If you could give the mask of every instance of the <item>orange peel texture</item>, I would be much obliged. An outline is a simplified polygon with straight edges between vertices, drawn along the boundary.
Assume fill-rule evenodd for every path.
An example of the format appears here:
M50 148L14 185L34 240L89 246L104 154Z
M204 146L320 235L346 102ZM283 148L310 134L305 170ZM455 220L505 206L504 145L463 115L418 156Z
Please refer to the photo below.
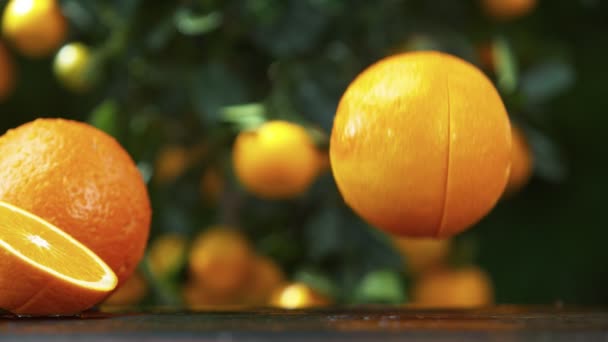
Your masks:
M509 173L511 140L510 123L500 96L491 82L483 73L471 64L453 56L437 52L414 52L387 57L366 69L350 84L340 101L335 118L330 143L330 154L332 170L339 189L347 204L367 222L390 233L398 235L424 237L449 237L466 229L477 222L491 210L504 190Z

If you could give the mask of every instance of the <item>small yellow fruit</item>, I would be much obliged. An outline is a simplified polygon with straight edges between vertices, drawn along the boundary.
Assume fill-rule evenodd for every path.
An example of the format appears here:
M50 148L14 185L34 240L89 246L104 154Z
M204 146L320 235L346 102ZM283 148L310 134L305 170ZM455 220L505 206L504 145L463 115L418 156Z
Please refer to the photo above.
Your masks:
M184 147L175 145L176 146L166 146L159 151L155 164L154 177L154 182L158 184L165 184L173 182L186 170L189 165L190 161L189 151Z
M56 0L10 0L4 10L2 25L3 35L23 54L30 57L42 57L47 56L60 46L67 34L67 24L65 19Z
M163 278L174 275L186 258L186 252L187 240L183 236L176 234L165 234L155 239L150 246L148 254L150 270L156 277Z
M306 191L313 181L318 173L319 165L319 157L312 139L304 128L298 125L284 121L269 121L254 131L244 131L239 134L233 148L233 161L236 174L239 179L247 189L261 198L272 199L292 198Z
M288 309L295 309L316 307L329 305L331 301L318 293L308 286L302 283L291 283L277 290L273 295L270 304L273 306Z
M443 264L449 252L451 244L451 240L447 239L404 238L395 237L393 241L405 260L407 271L412 274L417 275Z
M458 269L439 269L432 272L426 273L415 283L412 294L412 301L414 306L421 307L448 308L470 308L486 306L493 303L493 287L490 278L485 272L478 268L473 267Z
M56 78L67 88L76 92L88 91L93 83L91 72L91 54L88 47L82 43L76 42L64 45L55 56L53 68Z
M249 276L252 268L253 252L247 239L239 231L224 227L211 227L196 238L192 245L189 260L189 267L193 280L214 294L233 294L247 285L245 281Z

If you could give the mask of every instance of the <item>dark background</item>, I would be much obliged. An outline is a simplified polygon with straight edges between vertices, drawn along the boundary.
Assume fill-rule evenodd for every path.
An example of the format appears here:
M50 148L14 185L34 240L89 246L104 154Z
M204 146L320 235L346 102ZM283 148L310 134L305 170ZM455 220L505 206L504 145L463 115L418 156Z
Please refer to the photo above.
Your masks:
M608 5L602 1L540 1L536 9L526 16L505 22L486 16L476 1L430 0L335 0L181 1L169 2L64 0L61 5L70 23L69 40L84 41L98 53L109 50L109 42L119 40L118 49L96 66L103 76L93 90L79 95L60 87L52 73L52 56L34 61L12 51L18 75L15 93L0 105L0 128L1 132L38 117L63 117L89 121L114 135L122 142L148 177L154 174L154 160L161 146L179 143L190 147L204 141L217 153L190 168L170 184L149 186L154 208L153 236L171 230L192 234L210 224L223 221L236 222L255 243L258 250L275 258L292 277L304 277L347 294L342 300L348 303L359 279L370 270L387 268L399 273L400 261L383 236L360 221L343 205L329 174L321 177L307 194L294 200L278 202L261 201L246 193L231 176L230 146L242 122L226 120L224 106L259 103L266 118L282 118L320 127L329 134L335 108L342 92L357 73L376 60L394 52L433 48L453 53L481 66L478 45L498 42L513 62L484 69L494 81L505 77L513 81L498 86L511 116L526 129L536 157L535 174L528 187L512 198L500 202L494 211L478 225L455 239L475 250L475 261L493 276L498 303L539 303L608 304L608 228L606 222L606 136L608 99L605 83L608 78ZM222 165L227 181L225 200L215 207L201 203L197 183L201 171L211 163ZM233 201L239 202L238 210L229 210Z

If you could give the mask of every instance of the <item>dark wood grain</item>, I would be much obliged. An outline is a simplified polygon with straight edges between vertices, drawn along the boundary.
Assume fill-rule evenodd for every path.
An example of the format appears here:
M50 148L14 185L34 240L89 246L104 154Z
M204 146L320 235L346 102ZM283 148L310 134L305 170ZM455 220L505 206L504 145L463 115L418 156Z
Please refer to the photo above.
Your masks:
M118 312L91 312L75 317L20 318L5 314L0 321L0 341L55 341L81 340L90 342L105 341L284 341L453 341L608 341L608 310L503 306L480 310L426 310L398 307L374 307L340 308L317 310L292 310L261 309L252 311L220 311L195 312L155 309L140 311L123 310Z

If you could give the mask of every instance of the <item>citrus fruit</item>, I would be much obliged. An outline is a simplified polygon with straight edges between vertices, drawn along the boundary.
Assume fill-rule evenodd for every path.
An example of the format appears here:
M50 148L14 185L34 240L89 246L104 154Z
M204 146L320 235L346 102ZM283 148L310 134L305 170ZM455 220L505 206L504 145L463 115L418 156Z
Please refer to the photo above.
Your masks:
M13 90L15 81L14 66L10 55L8 51L0 40L0 101L1 101L7 98Z
M216 203L219 201L220 197L224 190L225 184L224 176L223 175L218 167L211 166L211 167L206 168L201 177L199 185L202 199L206 202L211 203Z
M187 169L189 162L189 155L188 150L184 147L176 145L172 146L166 146L159 151L155 164L154 175L154 181L159 184L166 184L175 181Z
M76 92L80 92L88 90L92 86L91 63L91 54L88 47L82 43L78 42L74 42L65 45L59 50L54 59L53 70L58 80L67 88Z
M192 310L221 310L242 308L244 305L241 297L237 294L217 293L206 288L200 283L193 281L189 281L184 284L182 288L182 298L187 307Z
M4 10L2 21L2 28L4 36L8 40L23 54L30 57L42 57L50 54L59 47L67 34L67 23L56 0L10 0Z
M449 239L408 238L397 237L393 239L393 240L397 248L405 260L407 270L409 273L418 275L424 272L432 269L440 265L442 265L449 253L451 242Z
M185 237L181 235L173 233L167 233L155 239L150 246L148 256L150 270L156 277L163 278L169 277L175 275L182 265L186 257L186 253L187 241Z
M103 305L118 306L134 305L140 302L146 296L148 289L148 285L145 278L138 272L134 272L131 276L124 281L109 297L104 300Z
M414 285L412 293L412 304L419 307L452 308L468 308L485 306L493 303L493 287L490 279L486 273L477 267L469 267L458 269L438 269L432 272L425 273L422 277L418 279Z
M59 227L99 255L113 270L121 282L129 276L142 258L148 237L151 212L147 190L139 171L128 154L115 139L103 132L85 123L61 119L38 119L8 131L0 139L0 199L30 212Z
M340 101L334 121L330 144L330 155L332 171L338 187L347 204L366 221L392 234L423 237L448 237L466 229L478 221L493 208L504 189L509 174L511 137L509 120L500 96L490 81L474 66L454 56L437 52L412 52L385 58L366 69L350 84Z
M509 177L505 192L507 194L512 194L522 189L529 181L532 175L533 169L533 156L530 147L524 134L519 127L512 125L512 139L511 162L511 168Z
M242 131L238 136L233 148L233 161L236 174L241 183L250 191L261 198L274 199L289 198L294 197L305 192L317 175L319 158L312 139L304 127L285 121L269 121L253 131Z
M285 277L279 266L271 259L265 256L257 255L254 260L253 267L250 278L247 282L246 288L244 289L246 302L252 305L264 305L268 303L274 291L282 285L285 281Z
M98 303L118 285L116 275L101 259L85 246L52 224L30 213L5 202L0 202L0 307L13 313L27 315L50 315L78 313Z
M290 283L276 290L271 299L270 304L272 306L288 309L296 309L316 307L325 306L330 304L330 300L320 294L304 283Z
M189 259L189 269L193 280L211 292L217 294L235 293L245 286L245 281L249 276L252 268L253 252L248 241L242 234L235 230L227 227L218 226L209 228L198 236L194 241L191 248Z
M487 15L499 20L509 20L524 16L532 11L536 6L538 0L482 0L481 3L483 9Z

